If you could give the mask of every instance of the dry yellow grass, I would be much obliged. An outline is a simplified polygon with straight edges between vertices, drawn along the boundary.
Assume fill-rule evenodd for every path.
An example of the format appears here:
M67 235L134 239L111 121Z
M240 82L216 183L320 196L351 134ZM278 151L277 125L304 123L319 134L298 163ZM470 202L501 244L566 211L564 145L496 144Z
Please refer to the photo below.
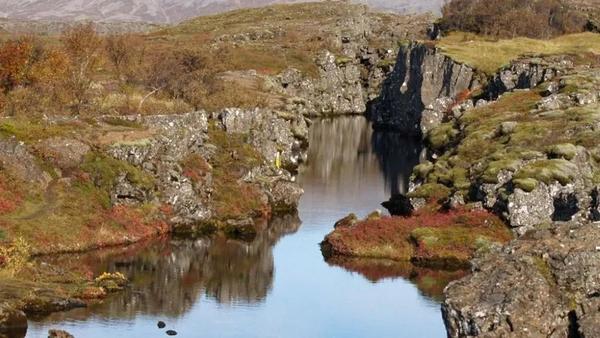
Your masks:
M566 35L549 40L539 40L527 38L519 38L499 40L494 40L472 34L455 32L450 34L437 43L437 47L441 48L442 52L455 60L469 65L488 74L492 74L513 60L523 55L582 54L587 53L600 54L600 34L590 33L582 33Z

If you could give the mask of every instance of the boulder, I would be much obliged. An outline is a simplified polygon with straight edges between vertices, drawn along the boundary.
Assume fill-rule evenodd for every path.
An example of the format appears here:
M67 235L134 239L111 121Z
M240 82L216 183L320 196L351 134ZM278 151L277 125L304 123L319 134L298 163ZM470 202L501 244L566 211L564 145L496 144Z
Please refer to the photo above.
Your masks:
M7 304L2 304L0 307L0 332L7 331L26 330L28 326L27 318L24 312L13 307Z
M579 224L575 229L573 224L563 223L554 225L554 231L534 230L525 238L514 241L502 250L498 248L474 261L473 274L462 280L450 284L445 291L446 299L442 305L443 315L449 337L493 337L504 336L527 337L596 337L600 329L600 255L598 248L600 241L600 228L591 223Z
M547 185L540 183L532 192L526 192L518 188L508 197L508 209L509 221L512 227L518 228L518 232L521 234L537 225L544 223L548 223L552 221L552 216L554 213L554 201L550 189Z
M6 170L12 175L24 181L36 183L45 188L52 179L51 175L43 170L38 163L37 159L31 154L25 144L14 137L6 137L0 136L0 167Z
M74 168L81 164L85 156L90 150L90 146L78 140L65 138L56 137L42 141L37 147L38 151L45 158L62 170L66 170Z
M414 208L409 198L404 195L400 194L396 194L392 196L389 200L380 204L387 209L391 215L396 216L411 216L414 210Z

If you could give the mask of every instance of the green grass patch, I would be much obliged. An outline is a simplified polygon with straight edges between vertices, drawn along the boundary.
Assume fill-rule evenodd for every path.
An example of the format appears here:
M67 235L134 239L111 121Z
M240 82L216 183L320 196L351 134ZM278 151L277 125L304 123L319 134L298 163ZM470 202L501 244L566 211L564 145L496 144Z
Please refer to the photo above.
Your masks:
M81 127L74 124L50 124L40 120L35 120L20 118L3 120L0 124L0 136L14 136L18 139L25 142L35 141L48 138L64 136L76 130L81 129Z

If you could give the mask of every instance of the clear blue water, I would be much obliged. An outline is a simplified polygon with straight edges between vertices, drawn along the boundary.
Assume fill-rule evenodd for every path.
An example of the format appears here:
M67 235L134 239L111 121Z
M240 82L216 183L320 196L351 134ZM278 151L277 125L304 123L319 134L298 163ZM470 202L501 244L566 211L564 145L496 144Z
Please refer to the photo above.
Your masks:
M166 337L164 331L157 328L156 323L160 320L167 322L167 328L178 332L178 337L301 338L313 337L348 338L446 337L436 295L399 276L405 274L383 270L383 277L350 271L324 261L318 245L337 220L351 212L364 216L379 207L393 189L389 184L402 185L405 180L390 179L390 172L381 170L383 162L372 145L372 136L368 123L361 118L349 118L330 121L318 121L313 129L309 160L299 178L305 189L298 217L290 216L275 220L252 244L220 239L192 241L160 240L150 244L89 254L56 258L60 264L73 264L90 269L96 273L106 270L123 270L133 281L133 288L91 307L52 315L46 318L31 322L27 337L46 337L49 328L65 329L77 337Z

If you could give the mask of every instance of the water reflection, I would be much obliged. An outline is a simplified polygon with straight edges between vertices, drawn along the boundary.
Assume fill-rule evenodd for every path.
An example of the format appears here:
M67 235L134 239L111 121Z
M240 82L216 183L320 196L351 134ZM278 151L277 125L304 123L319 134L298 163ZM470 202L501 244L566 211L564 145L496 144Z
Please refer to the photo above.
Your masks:
M404 190L416 152L396 135L374 134L367 120L361 117L314 121L307 164L301 171L299 180L306 192L302 198L299 210L302 226L297 216L290 216L272 221L250 244L218 238L191 242L165 239L130 247L83 255L54 258L58 264L69 265L93 276L104 271L123 271L133 280L133 288L98 305L52 316L40 322L31 322L28 337L43 337L50 328L65 329L78 337L99 338L110 336L153 337L165 336L156 327L156 321L162 320L184 337L263 338L345 337L352 338L445 337L445 332L439 309L439 289L453 276L438 278L435 271L420 270L398 263L351 260L324 261L318 246L337 220L352 212L364 217L376 208L394 192Z
M332 196L339 192L352 193L360 193L363 188L361 182L372 182L380 179L382 173L385 183L385 191L388 196L407 192L408 182L414 166L418 164L422 148L420 140L397 133L389 132L373 131L371 123L361 117L341 117L333 119L316 120L311 129L310 149L304 176L324 182L327 188L326 195Z
M232 304L239 303L250 304L263 302L272 286L274 271L273 247L279 239L298 230L300 221L297 215L287 215L272 220L264 232L260 232L256 239L250 243L230 240L220 237L194 241L163 239L126 248L100 251L77 256L69 255L47 258L54 263L69 266L82 272L96 275L105 271L120 271L131 279L132 287L114 296L107 302L89 307L68 312L55 314L45 320L52 322L61 321L62 317L79 320L84 320L92 315L106 318L133 319L139 315L157 315L174 318L180 317L190 310L201 297L201 293L221 304Z
M385 181L391 195L404 194L408 193L408 183L414 167L419 163L422 150L422 144L421 140L413 137L403 135L399 133L377 131L372 134L372 148L377 157L381 169L384 175Z
M326 261L332 266L337 266L353 272L357 272L367 279L375 283L385 279L403 278L410 281L415 284L423 296L438 302L443 301L443 290L451 281L459 279L467 275L467 270L461 270L449 271L432 269L415 266L409 262L404 262L376 259L369 259L345 257L332 257Z

